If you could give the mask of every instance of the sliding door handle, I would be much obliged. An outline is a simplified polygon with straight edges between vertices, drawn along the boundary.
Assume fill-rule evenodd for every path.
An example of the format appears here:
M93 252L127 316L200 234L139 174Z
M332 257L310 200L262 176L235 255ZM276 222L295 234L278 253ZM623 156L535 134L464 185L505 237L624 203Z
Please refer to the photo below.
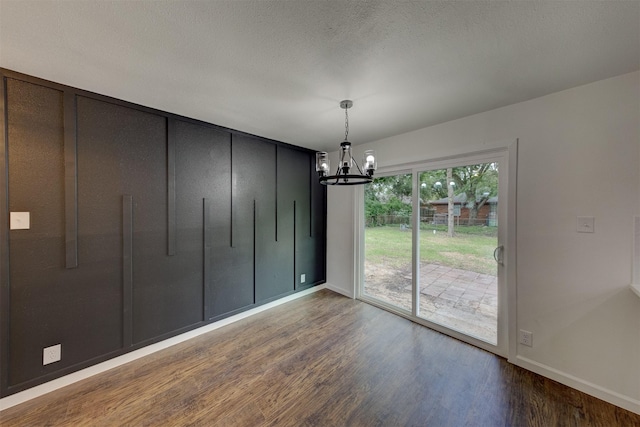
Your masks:
M504 246L502 245L497 247L496 247L493 253L493 256L496 262L501 265L504 265Z

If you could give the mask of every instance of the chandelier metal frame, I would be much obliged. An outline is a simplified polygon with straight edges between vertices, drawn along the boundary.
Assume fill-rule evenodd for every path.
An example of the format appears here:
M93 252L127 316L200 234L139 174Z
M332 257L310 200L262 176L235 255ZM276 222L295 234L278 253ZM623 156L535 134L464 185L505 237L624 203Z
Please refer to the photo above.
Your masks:
M334 175L329 175L330 171L330 163L327 152L316 152L316 170L319 176L319 182L323 185L360 185L369 183L373 181L373 174L377 167L377 162L375 158L375 154L373 150L366 150L363 159L363 167L361 168L357 161L352 157L351 150L351 144L348 140L349 126L348 111L353 105L353 101L349 100L344 100L339 103L341 109L345 109L345 136L344 141L340 143L340 160L339 165ZM351 173L354 163L359 174Z

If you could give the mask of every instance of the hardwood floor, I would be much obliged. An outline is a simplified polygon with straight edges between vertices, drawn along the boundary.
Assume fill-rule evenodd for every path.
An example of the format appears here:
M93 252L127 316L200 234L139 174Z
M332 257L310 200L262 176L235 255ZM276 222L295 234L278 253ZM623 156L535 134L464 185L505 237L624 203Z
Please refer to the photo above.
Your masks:
M324 290L246 319L4 411L0 415L1 426L320 426L640 426L640 416L514 366L500 358L369 305Z

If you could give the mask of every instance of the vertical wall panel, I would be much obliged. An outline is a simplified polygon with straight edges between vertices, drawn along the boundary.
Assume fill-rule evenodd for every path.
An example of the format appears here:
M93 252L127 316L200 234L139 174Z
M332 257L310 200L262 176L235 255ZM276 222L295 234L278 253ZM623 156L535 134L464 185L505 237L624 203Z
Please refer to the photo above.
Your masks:
M64 341L64 330L70 331L72 327L68 322L68 312L80 314L72 298L61 306L50 306L60 293L73 292L74 286L66 283L67 271L59 271L65 267L64 241L63 130L63 92L11 79L7 80L8 120L9 200L9 211L30 212L31 227L27 230L14 230L9 232L10 251L10 303L9 316L11 328L9 339L9 386L15 385L42 374L46 369L42 364L42 348L53 340Z
M310 196L311 210L310 214L311 228L311 242L308 246L308 254L306 258L307 268L314 272L307 284L317 284L326 282L326 223L327 201L327 187L319 183L315 167L315 157L314 153L307 153L309 166L310 184L311 198Z
M281 279L287 286L287 291L293 291L295 288L295 226L295 212L302 196L299 190L304 184L306 175L296 175L296 171L302 168L306 170L307 164L299 165L300 158L297 150L281 146L278 149L278 165L277 169L278 195L278 213L279 243L281 243L278 255L280 265L286 265L286 269L282 272L287 275Z
M120 348L122 343L120 273L113 284L105 284L105 279L95 265L87 267L96 270L94 281L83 274L89 270L66 269L65 220L64 119L63 92L10 78L8 84L10 210L30 212L31 226L29 230L14 230L10 232L10 317L11 331L9 339L10 359L10 385L16 385ZM58 364L42 366L42 348L55 344L62 344L63 358ZM120 203L119 198L115 203L118 210Z
M255 200L255 242L255 303L263 302L293 291L293 220L290 206L286 207L276 199L277 187L276 162L277 148L275 144L267 144L256 139L247 137L234 138L234 177L238 193L234 201L234 211L237 217L242 214L243 220L234 225L234 235L244 232L246 246L251 243L248 233L251 218L241 211L250 209L250 203Z
M271 193L265 191L264 198L260 201L256 227L257 234L256 243L256 301L262 301L269 300L284 294L293 292L294 288L293 283L294 251L292 206L280 182L279 166L286 168L286 159L281 158L282 147L273 146L273 156L264 158L262 165L266 189L273 188Z
M311 159L312 155L308 152L300 150L285 148L280 148L280 162L283 166L278 169L279 176L278 180L283 203L288 204L295 200L295 283L296 289L307 287L324 280L324 232L324 206L322 202L325 194L326 188L318 183ZM305 283L301 281L301 274L305 274Z
M234 286L235 276L232 268L234 256L234 252L230 246L231 219L231 137L229 133L216 130L210 127L177 120L175 124L176 146L176 181L177 203L177 255L181 260L181 274L203 286L204 302L206 319L229 312L247 304L244 300L238 303ZM209 247L208 253L203 254L203 247Z
M271 211L271 238L274 239L273 218L273 204L267 206L266 199L274 194L273 175L269 176L262 163L273 165L275 152L273 146L269 144L262 144L254 138L234 134L232 148L232 197L233 209L232 213L233 255L230 260L230 265L222 266L224 272L221 277L226 277L227 284L218 282L215 291L222 299L224 295L229 295L231 300L226 301L227 307L240 308L254 303L254 200L257 210Z

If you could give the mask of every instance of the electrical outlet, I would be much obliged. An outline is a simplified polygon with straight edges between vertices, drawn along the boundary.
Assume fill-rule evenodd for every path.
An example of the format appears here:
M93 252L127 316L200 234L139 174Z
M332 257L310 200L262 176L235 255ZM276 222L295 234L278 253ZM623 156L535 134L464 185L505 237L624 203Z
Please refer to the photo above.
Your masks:
M306 279L306 274L301 274L300 279L300 283L302 283L300 284L305 283Z
M520 335L519 340L520 344L527 346L532 347L533 341L533 336L532 332L524 330L520 330Z
M56 362L61 360L61 343L53 346L48 347L43 349L43 365L45 365Z

